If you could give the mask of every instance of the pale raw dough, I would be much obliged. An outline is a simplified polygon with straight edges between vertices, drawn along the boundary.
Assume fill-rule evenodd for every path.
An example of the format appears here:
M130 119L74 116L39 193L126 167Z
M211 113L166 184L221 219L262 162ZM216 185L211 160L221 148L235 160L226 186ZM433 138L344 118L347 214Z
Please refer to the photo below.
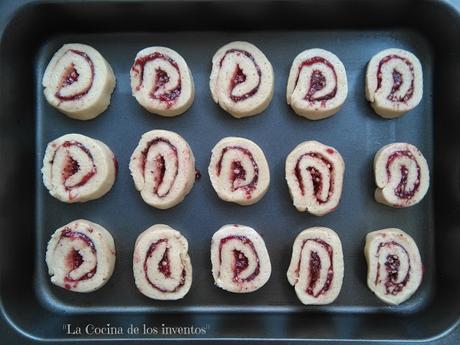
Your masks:
M294 60L290 72L286 92L287 102L298 115L305 117L311 120L319 120L330 116L339 111L346 99L348 91L347 77L344 65L337 56L330 52L322 49L315 48L303 51Z
M163 209L171 208L181 202L193 187L195 180L195 161L193 153L187 142L178 134L170 131L162 130L153 130L143 134L139 143L131 157L129 166L136 188L140 192L143 199L146 203L156 208Z
M257 47L250 43L240 41L236 41L227 44L220 48L215 54L212 60L212 71L210 77L210 88L213 100L223 109L236 118L246 117L258 114L265 110L268 106L273 96L274 88L274 78L272 66L267 58Z
M141 293L150 298L158 300L175 300L183 298L190 289L192 282L192 267L190 258L188 254L188 243L185 237L178 231L164 224L157 224L149 228L139 235L136 241L133 256L133 271L136 285ZM166 267L164 271L160 270L160 267Z
M51 282L56 285L71 291L80 292L91 292L97 290L107 283L113 272L116 258L116 254L114 241L111 235L106 229L99 225L84 219L78 219L56 230L52 236L47 246L46 257L46 261L51 278Z
M261 148L253 142L245 138L233 137L226 137L219 141L212 150L211 160L208 169L209 174L213 188L221 199L225 201L232 202L242 205L250 205L256 203L264 196L268 189L270 181L270 175L268 163Z
M366 79L366 97L377 114L385 118L392 118L400 116L416 107L421 101L423 94L423 74L421 64L418 58L410 52L401 49L391 48L384 50L373 56L367 66ZM379 86L379 73L381 76L381 81Z
M421 284L423 273L423 269L420 254L416 244L411 236L401 230L392 228L375 231L367 234L364 252L368 267L367 283L370 290L374 292L378 298L387 303L397 305L409 299L415 292ZM391 276L389 276L389 268L393 270Z
M263 239L255 230L247 226L234 224L223 226L213 235L211 245L211 254L212 272L214 279L216 285L225 290L236 293L247 293L255 291L261 288L269 280L271 273L271 262ZM240 258L242 263L247 262L247 266L242 265L239 273L235 268L236 262L236 257Z
M375 180L377 187L375 191L375 199L380 203L393 207L400 208L412 206L420 202L428 191L430 182L429 171L428 165L423 155L415 146L405 143L393 143L383 147L375 154L374 163Z
M301 302L306 305L315 305L330 304L336 299L340 292L342 286L344 271L344 263L341 242L338 236L333 230L323 227L314 227L302 231L296 238L293 245L291 262L287 274L288 282L295 287L296 294ZM315 267L319 264L320 268L316 280L312 281L311 267ZM320 261L311 263L313 256Z
M322 216L336 209L341 198L345 165L342 157L338 151L332 147L323 144L316 141L305 141L297 146L288 156L286 160L285 171L285 176L294 205L298 211L304 212L305 211L317 216ZM317 192L315 194L315 184L319 185Z
M186 62L180 54L170 48L162 47L150 47L142 50L136 55L134 63L130 71L131 84L132 94L143 108L152 113L167 117L176 116L185 112L192 104L194 100L195 90L192 74Z
M68 116L75 119L82 120L88 120L94 118L107 109L110 103L111 96L116 84L116 78L110 65L97 50L87 45L81 44L74 43L63 45L53 56L46 69L42 80L42 84L44 88L44 94L49 104Z
M112 187L115 181L117 171L117 162L113 153L107 145L100 141L80 134L67 134L54 140L48 144L44 155L42 172L44 184L51 195L61 201L68 203L83 202L96 199L107 193Z

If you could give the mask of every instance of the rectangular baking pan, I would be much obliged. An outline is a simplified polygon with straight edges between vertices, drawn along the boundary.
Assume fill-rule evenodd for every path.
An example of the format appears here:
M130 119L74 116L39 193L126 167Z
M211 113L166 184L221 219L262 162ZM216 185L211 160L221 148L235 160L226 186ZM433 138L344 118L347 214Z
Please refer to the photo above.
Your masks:
M0 243L0 339L2 344L25 344L44 341L57 344L89 341L124 342L165 341L230 342L302 341L306 343L336 342L426 342L440 344L459 344L460 285L460 212L460 119L460 40L459 2L439 1L159 1L10 1L0 3L1 46L0 51L0 230L2 235ZM118 80L109 110L93 121L81 122L69 119L49 106L42 95L41 76L51 56L64 43L83 42L96 47L111 64ZM44 150L48 141L71 131L101 139L112 148L121 166L113 191L99 200L77 205L63 204L49 196L42 184L40 170ZM142 133L155 128L177 131L190 143L203 176L182 204L165 212L146 205L135 190L127 166L128 160ZM114 274L105 288L90 294L70 293L50 284L44 260L46 244L53 230L76 218L87 218L109 228L117 244L117 261ZM212 102L208 86L211 58L218 47L232 40L248 40L260 48L273 64L275 75L275 95L269 108L262 115L242 120L233 119ZM151 301L136 291L132 274L132 250L138 234L155 223L167 223L188 237L194 272L192 290L183 300L172 302ZM284 178L284 158L296 144L312 138L336 147L345 158L346 168L343 197L338 209L322 219L297 212L291 204ZM411 234L418 242L425 268L424 282L414 297L400 306L390 307L379 301L366 287L366 267L362 251L366 232L387 227L399 227ZM301 306L285 277L293 240L300 230L317 225L332 227L342 239L345 263L345 277L341 295L329 306ZM162 118L146 113L130 94L129 69L138 50L151 45L169 46L182 54L193 72L197 94L191 110L176 118ZM338 54L347 69L350 93L343 109L331 119L314 122L295 116L287 105L284 94L290 64L299 51L317 46ZM243 295L230 294L214 286L210 272L209 248L211 235L221 226L228 223L248 224L258 230L265 239L272 261L273 273L266 286L255 293ZM212 189L206 172L211 148L221 137L233 135L250 138L262 147L268 159L272 177L270 190L261 202L248 208L220 202ZM399 119L387 121L375 115L364 98L364 74L367 61L377 52L390 46L412 50L422 61L424 72L424 99L414 111ZM430 191L421 204L401 211L385 207L373 201L372 155L382 146L394 141L408 141L419 147L427 158L432 176ZM129 325L140 328L140 334L128 334ZM143 332L144 326L157 330L156 335ZM178 334L180 328L194 328Z

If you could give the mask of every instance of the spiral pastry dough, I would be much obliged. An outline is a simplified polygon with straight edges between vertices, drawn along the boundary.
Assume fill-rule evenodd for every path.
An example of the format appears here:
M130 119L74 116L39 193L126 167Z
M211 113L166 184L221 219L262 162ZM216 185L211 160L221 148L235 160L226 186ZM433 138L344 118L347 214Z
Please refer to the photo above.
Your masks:
M391 228L375 231L367 234L364 251L368 267L367 283L370 290L374 292L378 298L387 303L397 305L407 300L413 295L420 285L422 280L423 270L420 254L416 244L412 238L406 233L398 229Z
M112 68L99 52L90 46L82 44L64 44L53 56L46 69L42 80L42 84L44 88L44 94L49 104L68 116L75 119L82 120L88 120L94 118L107 109L110 103L111 95L115 87L116 81Z
M226 44L217 51L212 60L212 71L210 77L210 88L213 99L223 109L236 118L246 117L258 114L267 108L272 98L274 89L274 79L272 66L264 54L255 46L247 42L236 41Z
M427 192L429 187L429 171L427 163L421 152L415 146L405 143L394 143L382 147L376 154L374 160L375 181L377 186L375 193L375 199L380 203L397 208L409 207L416 204L421 201Z
M133 271L136 285L141 293L150 298L158 300L175 300L183 298L190 289L192 282L192 267L190 258L188 254L188 242L179 232L164 224L158 224L149 228L139 235L135 244L133 259Z
M247 226L233 224L235 225L226 225L221 228L213 235L211 245L211 254L212 272L216 285L227 291L237 293L247 293L255 291L262 287L269 280L271 273L271 265L269 256L262 237L253 229Z
M110 233L104 227L86 220L80 219L72 222L56 230L52 236L48 244L46 254L46 261L49 273L52 283L58 286L72 291L81 292L91 292L97 290L107 283L113 273L116 257L114 241Z
M250 205L259 201L265 194L268 189L270 178L269 168L264 154L260 147L253 142L247 139L236 137L228 137L219 141L212 150L212 154L208 171L211 181L213 187L220 198L225 201L232 202L242 205Z
M183 113L192 105L194 98L194 84L192 74L187 64L181 55L169 48L161 47L150 47L142 50L137 54L133 65L130 71L132 93L141 106L152 113L167 117L175 116Z
M110 148L101 141L79 134L67 134L56 139L48 144L44 155L42 172L44 184L52 196L61 201L68 203L83 202L96 199L107 193L112 187L115 181L117 170L117 162L115 157Z
M332 303L336 299L340 292L343 280L344 270L344 266L342 248L340 239L334 231L328 228L322 227L313 227L303 231L296 237L293 246L291 262L287 272L287 276L289 283L295 287L296 294L301 302L306 305L314 304L319 305Z
M312 120L319 120L330 116L339 111L347 96L348 90L347 78L345 68L337 56L323 49L309 49L299 54L294 60L290 72L286 91L287 102L297 114Z
M341 155L337 150L329 146L324 145L316 141L305 141L297 146L287 157L285 169L286 179L293 202L297 210L302 212L306 211L317 216L322 216L336 209L341 197L345 165Z
M182 201L192 188L195 180L195 161L193 153L187 142L179 135L173 132L162 130L154 130L143 134L138 145L132 154L129 167L135 184L136 189L140 192L143 199L146 203L156 208L163 209L171 208Z
M384 50L375 55L370 61L367 68L366 77L366 97L377 114L385 118L392 118L397 117L413 109L420 103L423 93L423 74L420 62L415 55L405 50L392 48Z

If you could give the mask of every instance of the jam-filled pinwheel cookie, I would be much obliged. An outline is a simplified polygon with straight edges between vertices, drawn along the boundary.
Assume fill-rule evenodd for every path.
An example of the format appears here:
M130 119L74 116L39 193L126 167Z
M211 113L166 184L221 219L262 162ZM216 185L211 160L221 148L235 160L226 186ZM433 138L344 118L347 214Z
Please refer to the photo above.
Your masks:
M379 202L394 207L399 208L408 207L416 204L422 200L428 190L430 181L428 165L423 155L415 146L405 143L394 143L382 147L376 154L374 160L375 181L377 186L375 193L375 199Z
M187 142L178 134L170 131L162 130L153 130L143 134L139 143L131 157L129 166L136 188L140 192L143 199L146 203L156 208L163 209L171 208L181 202L193 187L195 179L195 161L193 153Z
M110 233L104 227L86 220L80 219L72 222L56 230L52 236L48 244L46 254L46 261L51 278L51 282L56 285L72 291L81 292L92 292L102 287L110 278L113 272L116 258L116 254L114 241Z
M136 285L141 293L150 298L158 300L175 300L183 298L190 289L192 282L192 267L190 258L188 254L188 242L179 232L164 224L158 224L149 228L139 235L135 244L133 259L133 271Z
M175 116L183 113L192 105L194 98L194 84L191 71L182 56L172 49L163 47L150 47L142 50L137 54L133 65L130 71L132 93L141 106L152 113L168 117Z
M322 227L313 227L303 231L296 237L293 246L291 262L287 274L288 282L295 287L296 294L301 302L306 305L313 304L327 304L331 303L336 299L340 292L342 284L344 272L344 266L342 248L340 239L334 231L328 228Z
M378 298L387 303L397 305L407 300L413 295L420 285L422 280L423 270L420 254L416 244L412 238L406 233L398 229L391 228L375 231L367 234L364 251L368 267L367 283L370 290L374 292Z
M368 64L366 75L366 97L377 114L385 118L392 118L397 117L413 109L420 103L423 93L423 74L420 62L415 55L407 51L400 49L392 48L381 51L373 57Z
M84 120L88 120L94 118L107 109L116 81L115 76L110 65L97 50L87 45L81 44L64 44L53 56L46 69L42 80L42 84L44 88L44 94L49 104L68 116L75 119Z
M233 137L226 137L218 142L212 150L211 158L208 170L212 185L218 195L222 200L236 203L242 205L250 205L255 203L261 199L268 189L270 178L269 168L264 154L261 148L253 142L245 138Z
M42 172L44 184L51 195L61 201L68 203L83 202L96 199L107 193L112 187L114 183L117 171L117 162L115 157L110 148L101 141L79 134L67 134L54 140L48 144L44 155Z
M267 108L272 98L274 89L274 78L272 66L266 57L257 47L252 44L247 42L236 41L227 44L220 48L215 54L212 60L212 71L210 77L210 88L213 100L223 109L236 118L246 117L258 114Z
M316 48L307 50L299 54L294 60L290 72L287 87L287 102L297 114L312 120L319 120L330 116L339 111L347 96L348 90L347 78L345 68L337 56L332 53L325 50Z
M225 290L236 293L248 293L259 289L267 282L271 274L271 262L264 242L261 236L253 229L247 226L234 224L232 225L226 225L221 228L213 235L211 245L211 254L212 272L216 285Z
M288 156L286 160L285 172L285 176L294 205L298 211L304 212L305 211L317 216L322 216L336 209L341 197L345 164L340 154L337 150L316 141L305 141L297 146Z

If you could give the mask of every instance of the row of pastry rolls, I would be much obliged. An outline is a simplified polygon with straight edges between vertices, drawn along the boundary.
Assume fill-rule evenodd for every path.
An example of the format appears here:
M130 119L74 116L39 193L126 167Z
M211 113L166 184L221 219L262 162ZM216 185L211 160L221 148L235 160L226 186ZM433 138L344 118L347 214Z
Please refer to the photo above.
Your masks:
M45 71L42 82L46 99L53 106L70 117L82 120L92 119L107 109L116 83L112 68L97 50L85 44L66 44L54 54ZM249 42L235 41L222 46L213 57L209 85L213 101L237 119L262 113L268 106L274 94L274 74L272 65L262 51ZM169 117L184 113L194 102L195 88L191 71L183 57L172 49L158 46L143 49L136 56L130 72L132 94L141 106L151 113ZM303 51L293 61L287 84L286 95L287 102L298 115L314 120L326 118L338 112L347 98L348 86L345 67L336 55L326 50L316 48ZM387 118L399 116L417 106L423 95L423 77L421 63L414 54L401 49L391 48L380 52L373 57L368 64L366 75L366 96L376 113Z
M47 146L43 160L43 181L52 196L66 203L82 202L99 198L108 192L114 183L117 169L117 160L108 146L98 140L78 134L67 134L52 141ZM155 208L164 209L170 208L180 203L191 190L196 180L195 158L190 146L179 134L164 130L153 130L143 134L130 159L129 168L136 188L145 202ZM316 141L305 141L298 145L288 154L285 165L285 177L295 208L299 211L321 216L331 212L337 208L342 194L345 166L343 158L335 148ZM212 186L221 200L248 206L259 201L267 192L270 182L270 174L268 162L261 148L249 139L237 137L226 137L219 141L212 150L208 171ZM378 202L397 208L408 207L419 203L428 191L430 181L428 165L423 155L415 146L405 143L395 143L384 146L376 154L374 160L375 181L376 185L375 198Z
M61 227L54 232L47 246L46 261L52 283L68 290L78 292L89 292L97 290L107 283L113 273L116 255L114 240L109 231L97 224L87 220L79 219ZM188 241L180 232L164 224L158 224L150 227L139 235L134 245L133 260L133 273L136 287L144 296L159 300L175 300L183 298L192 286L192 265L188 250ZM300 232L293 243L291 260L286 276L302 304L317 305L332 303L340 294L344 275L344 260L340 238L331 228L313 227ZM423 272L421 258L416 244L410 235L398 229L384 229L368 233L364 251L368 266L368 287L382 300L391 304L400 304L412 296L421 284ZM231 224L222 226L211 238L211 255L212 275L217 286L227 291L235 293L250 293L263 287L269 280L272 269L270 258L264 240L256 230L246 225Z

